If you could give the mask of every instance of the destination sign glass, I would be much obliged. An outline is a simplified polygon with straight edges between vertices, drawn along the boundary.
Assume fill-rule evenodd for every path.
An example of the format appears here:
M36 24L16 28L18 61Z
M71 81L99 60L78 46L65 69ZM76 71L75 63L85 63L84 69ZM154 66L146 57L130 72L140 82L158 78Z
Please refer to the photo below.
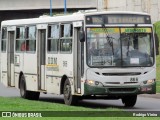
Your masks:
M137 15L133 14L135 15L127 14L111 14L107 15L99 15L87 16L86 19L86 24L96 24L94 25L101 24L151 24L151 20L150 16L146 15Z
M145 23L145 21L144 16L108 16L108 23L114 23L112 24L117 23L126 23L124 24L132 23L136 24L141 23Z

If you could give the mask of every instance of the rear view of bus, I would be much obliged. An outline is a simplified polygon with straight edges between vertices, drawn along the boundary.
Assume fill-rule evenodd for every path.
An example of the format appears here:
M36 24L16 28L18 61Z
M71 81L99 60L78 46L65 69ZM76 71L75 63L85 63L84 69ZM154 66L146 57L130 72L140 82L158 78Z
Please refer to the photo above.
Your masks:
M85 72L86 72L86 79L84 87L84 94L93 96L100 95L107 95L106 97L113 99L120 98L126 107L133 107L136 102L138 94L156 94L156 74L155 53L154 40L153 35L153 31L151 23L151 19L149 15L140 13L115 13L105 14L100 14L86 15L86 63L87 68Z

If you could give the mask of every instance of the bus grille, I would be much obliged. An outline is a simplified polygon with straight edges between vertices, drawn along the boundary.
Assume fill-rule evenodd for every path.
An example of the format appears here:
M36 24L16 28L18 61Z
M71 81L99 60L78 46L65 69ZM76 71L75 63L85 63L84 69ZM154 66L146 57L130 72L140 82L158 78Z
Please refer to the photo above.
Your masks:
M136 88L109 88L109 91L112 92L132 92L136 91Z
M138 72L132 72L130 73L101 73L105 76L131 76L140 75L142 73Z

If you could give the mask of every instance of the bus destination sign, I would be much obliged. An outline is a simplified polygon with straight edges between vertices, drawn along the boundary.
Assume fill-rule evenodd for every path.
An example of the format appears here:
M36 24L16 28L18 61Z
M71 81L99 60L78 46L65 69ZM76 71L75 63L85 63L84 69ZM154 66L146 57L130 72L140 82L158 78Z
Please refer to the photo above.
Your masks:
M143 16L109 16L108 19L108 23L111 24L121 23L124 24L122 23L127 24L133 23L136 24L141 23L145 23L145 20Z
M86 19L86 24L96 24L94 25L103 24L150 24L151 22L151 18L147 15L137 15L133 14L135 15L127 14L112 14L107 15L97 15L87 16Z

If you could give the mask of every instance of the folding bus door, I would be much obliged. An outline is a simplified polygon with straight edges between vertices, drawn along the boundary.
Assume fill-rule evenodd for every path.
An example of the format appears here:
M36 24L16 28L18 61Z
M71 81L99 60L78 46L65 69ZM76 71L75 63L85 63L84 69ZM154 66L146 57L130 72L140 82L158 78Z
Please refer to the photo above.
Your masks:
M46 33L47 25L43 24L44 25L39 25L37 26L38 30L38 44L37 59L37 66L38 70L37 68L38 78L38 89L41 90L46 90L46 81L45 83L46 77L46 70L45 66L46 62Z
M15 86L14 71L14 47L15 35L15 31L11 30L13 31L8 31L8 40L7 55L7 72L8 86L10 86L14 87Z

